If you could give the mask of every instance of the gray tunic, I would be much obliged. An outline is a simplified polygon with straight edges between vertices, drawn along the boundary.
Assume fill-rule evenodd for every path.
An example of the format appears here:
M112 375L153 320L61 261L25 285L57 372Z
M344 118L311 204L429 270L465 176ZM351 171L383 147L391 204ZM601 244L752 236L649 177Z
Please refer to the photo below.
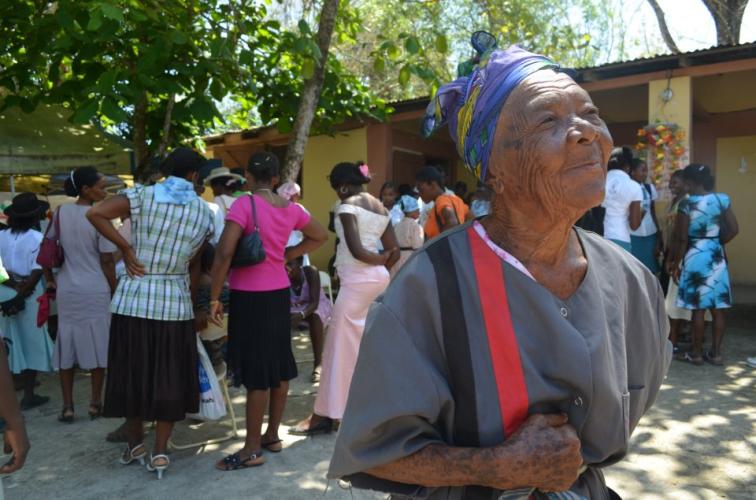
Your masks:
M407 263L381 298L371 307L329 475L351 479L353 486L386 491L400 497L443 499L498 498L503 492L477 487L433 489L384 481L362 472L411 454L432 443L487 447L502 443L528 414L565 412L580 437L584 462L589 466L570 490L591 499L610 499L600 468L618 462L626 453L630 435L656 396L672 357L664 299L657 279L632 255L595 234L577 229L588 263L587 276L574 294L564 302L485 247L468 223L430 242Z

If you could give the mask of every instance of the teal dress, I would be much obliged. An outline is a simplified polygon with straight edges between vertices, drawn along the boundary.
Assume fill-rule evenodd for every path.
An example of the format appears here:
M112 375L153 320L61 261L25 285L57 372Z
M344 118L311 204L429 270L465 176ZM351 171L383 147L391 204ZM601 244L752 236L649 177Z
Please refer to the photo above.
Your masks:
M680 202L678 213L686 215L690 218L688 233L688 249L682 263L682 269L679 285L679 291L676 303L677 307L691 310L728 308L732 306L732 296L727 263L724 248L720 241L721 220L730 204L730 198L724 193L711 193L702 195L692 195Z

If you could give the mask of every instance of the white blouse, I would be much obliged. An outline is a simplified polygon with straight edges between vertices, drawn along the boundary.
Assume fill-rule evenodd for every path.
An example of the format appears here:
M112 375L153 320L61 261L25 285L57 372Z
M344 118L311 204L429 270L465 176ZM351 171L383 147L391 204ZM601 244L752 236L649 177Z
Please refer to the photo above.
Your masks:
M26 277L30 275L33 270L42 269L36 260L43 237L42 233L33 229L27 231L22 233L18 232L12 232L9 228L0 232L0 257L7 271L22 277Z

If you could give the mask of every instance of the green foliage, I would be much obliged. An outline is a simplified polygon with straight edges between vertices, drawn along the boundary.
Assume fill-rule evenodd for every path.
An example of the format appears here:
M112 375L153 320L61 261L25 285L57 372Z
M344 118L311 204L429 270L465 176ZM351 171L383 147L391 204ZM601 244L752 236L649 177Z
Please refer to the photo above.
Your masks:
M390 0L352 0L349 9L360 21L360 33L354 40L337 40L334 53L351 72L359 71L376 94L391 100L416 97L433 93L438 85L454 77L456 65L472 55L469 38L474 31L482 29L494 34L503 48L515 43L529 49L549 55L567 66L587 66L595 63L600 52L596 47L604 40L596 40L592 34L601 32L609 13L605 4L597 0L434 0L418 1Z
M61 103L73 109L72 120L79 123L94 121L134 144L135 150L143 152L142 157L154 152L164 138L167 118L170 145L220 127L276 124L283 132L290 128L297 111L299 89L322 58L308 22L300 21L297 31L284 31L278 22L267 18L264 2L245 0L171 0L59 0L55 3L38 0L7 0L0 3L0 88L4 88L0 107L18 106L29 112L42 102ZM371 112L383 117L382 101L376 101L365 85L335 60L329 60L325 86L316 117L316 130L325 131L347 118ZM231 115L222 114L217 104L233 101ZM250 118L259 116L262 121L250 124ZM145 143L136 143L142 135Z

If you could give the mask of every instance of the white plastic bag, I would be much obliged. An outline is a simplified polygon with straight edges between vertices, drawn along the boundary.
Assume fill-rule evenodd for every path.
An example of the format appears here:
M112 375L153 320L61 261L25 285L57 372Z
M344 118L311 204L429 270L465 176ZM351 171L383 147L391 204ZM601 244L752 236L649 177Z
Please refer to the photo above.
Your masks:
M187 414L189 418L204 420L216 420L225 416L227 412L221 389L210 360L198 335L197 338L197 347L199 358L198 366L199 374L200 395L199 412L195 414Z

